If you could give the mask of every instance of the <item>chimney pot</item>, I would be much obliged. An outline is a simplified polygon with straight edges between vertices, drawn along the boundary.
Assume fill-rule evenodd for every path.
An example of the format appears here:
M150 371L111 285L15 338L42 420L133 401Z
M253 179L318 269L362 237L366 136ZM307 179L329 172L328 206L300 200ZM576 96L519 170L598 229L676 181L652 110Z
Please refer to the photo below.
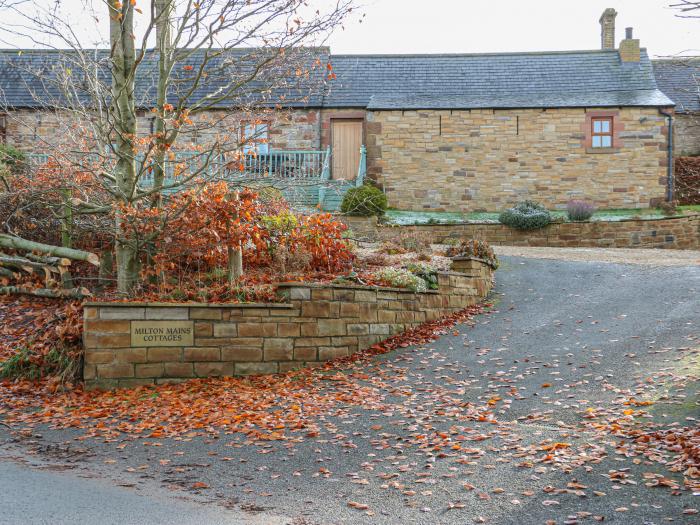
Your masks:
M619 51L620 58L623 63L628 63L639 64L641 60L641 55L640 40L633 38L633 28L626 28L626 38L620 42Z
M601 27L601 48L604 50L608 50L615 49L615 19L618 13L612 8L606 8L599 20Z
M626 27L626 39L633 39L633 29L632 27L628 27L627 29Z

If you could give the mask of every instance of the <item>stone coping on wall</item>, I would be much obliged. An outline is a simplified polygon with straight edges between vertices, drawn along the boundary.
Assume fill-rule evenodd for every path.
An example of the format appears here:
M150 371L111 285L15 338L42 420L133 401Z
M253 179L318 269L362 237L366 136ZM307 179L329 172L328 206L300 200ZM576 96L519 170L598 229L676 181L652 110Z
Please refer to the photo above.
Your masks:
M324 288L341 290L345 289L350 290L363 290L384 291L404 293L416 293L405 288L387 287L372 285L351 284L329 283L284 282L275 285L278 289L291 288L306 287L314 289ZM432 293L436 294L440 292L434 290L428 290L422 293L432 294ZM456 272L441 271L443 272L439 272L447 275Z
M233 307L238 308L277 308L286 309L294 307L287 303L212 303L190 302L138 302L116 301L112 302L108 301L89 301L84 303L85 306L110 307L153 307L157 308L178 307L207 308Z
M146 302L139 303L89 302L84 307L84 341L85 353L84 377L87 388L113 388L173 382L199 377L280 373L306 366L315 366L329 360L350 355L405 330L474 305L487 295L493 284L493 269L482 262L457 260L454 271L438 272L438 290L419 293L406 289L359 285L294 282L280 283L278 292L285 303L233 303L225 304Z
M682 215L668 216L648 216L630 217L608 220L597 220L575 221L560 220L554 219L550 225L565 224L600 224L628 222L642 222L663 221L687 218L690 217L700 217L700 213L694 212L690 212ZM441 222L404 224L382 223L377 222L377 226L389 228L395 227L426 226L441 226L464 225L503 225L496 220L456 220L442 223Z
M457 262L468 261L474 261L488 266L496 270L495 265L496 266L493 262L486 259L470 256L458 256L452 258L453 263Z
M373 234L365 233L364 240L390 240L403 232L428 232L433 242L442 243L450 239L477 238L495 245L529 246L538 247L635 248L688 249L700 250L700 214L689 214L684 216L637 219L632 218L613 221L555 222L541 229L525 231L519 231L502 224L493 222L480 222L444 223L409 225L377 225Z

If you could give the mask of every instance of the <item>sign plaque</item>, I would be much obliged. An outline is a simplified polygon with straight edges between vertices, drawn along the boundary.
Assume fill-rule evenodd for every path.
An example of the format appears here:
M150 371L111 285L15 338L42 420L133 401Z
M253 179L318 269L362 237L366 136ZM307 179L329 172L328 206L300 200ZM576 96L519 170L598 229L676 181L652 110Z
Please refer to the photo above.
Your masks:
M194 321L131 321L131 347L157 346L192 346L194 342Z

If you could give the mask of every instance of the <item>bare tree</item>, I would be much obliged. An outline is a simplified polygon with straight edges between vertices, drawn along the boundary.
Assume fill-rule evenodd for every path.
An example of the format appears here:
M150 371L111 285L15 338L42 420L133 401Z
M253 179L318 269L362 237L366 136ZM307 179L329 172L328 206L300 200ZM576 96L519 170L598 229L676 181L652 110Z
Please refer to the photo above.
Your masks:
M680 14L677 16L684 17L700 17L700 14L694 12L700 9L700 1L688 0L678 0L669 6L670 7L679 10Z
M132 293L138 281L139 253L144 249L124 228L131 206L160 206L164 193L204 184L238 163L245 142L255 138L241 133L241 123L278 119L285 109L302 106L318 94L331 75L324 41L353 11L353 0L316 1L297 0L84 0L84 20L93 17L101 42L95 47L86 47L61 9L62 1L0 0L0 13L6 12L22 22L1 27L5 41L28 39L41 46L53 48L49 63L38 63L36 54L19 52L10 62L26 81L37 107L52 112L62 140L38 137L36 146L82 173L92 174L100 190L88 192L68 179L62 181L71 197L67 199L71 214L112 214L118 287L121 293ZM191 151L187 159L176 163L178 149Z

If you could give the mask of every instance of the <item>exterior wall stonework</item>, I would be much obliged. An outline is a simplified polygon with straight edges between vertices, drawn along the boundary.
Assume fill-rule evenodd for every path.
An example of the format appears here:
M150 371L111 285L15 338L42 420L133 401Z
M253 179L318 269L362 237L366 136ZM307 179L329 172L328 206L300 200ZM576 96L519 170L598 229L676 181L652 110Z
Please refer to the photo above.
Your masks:
M438 274L438 291L416 293L403 289L359 286L319 285L300 283L280 284L280 293L288 302L281 304L89 303L84 308L85 383L87 388L113 388L179 381L196 377L267 374L279 373L349 355L403 331L473 305L486 296L492 286L493 270L478 259L455 259L452 271ZM150 320L152 324L171 321L179 326L185 323L192 327L191 340L176 346L149 346L134 339L134 322L138 327L147 326Z
M532 231L518 231L502 224L484 223L402 226L375 228L374 234L365 230L365 237L390 240L405 232L423 232L437 244L450 239L477 238L495 245L544 247L578 247L675 249L700 249L700 214L686 217L648 220L601 221L576 223L556 223L541 229Z
M700 113L676 113L674 117L674 156L691 156L700 155Z
M549 207L563 208L569 200L577 198L594 201L600 208L645 207L664 198L666 186L666 125L664 116L655 108L620 108L616 120L624 127L619 133L619 150L595 154L585 150L585 128L587 109L373 111L368 113L367 127L368 173L386 192L390 206L401 209L424 209L450 211L500 210L526 198L538 200ZM590 108L590 111L605 111L605 108Z
M7 112L7 143L25 151L40 153L51 153L51 147L55 148L69 141L76 132L69 115L52 111L20 109ZM271 149L284 150L319 150L321 142L320 109L295 109L294 110L276 111L259 115L261 119L269 122L269 143ZM209 144L217 135L229 135L227 142L236 138L241 121L249 120L251 115L243 113L238 114L213 110L192 117L194 125L199 128L212 128L198 130L195 135L185 127L182 139L182 148L188 148L186 143L191 141L193 146ZM137 119L140 136L149 135L151 127L151 116L141 112Z
M499 210L526 198L535 199L550 207L562 208L572 198L592 200L600 207L645 207L665 198L666 186L666 120L655 108L619 108L614 110L617 134L615 151L596 153L586 147L586 121L592 112L609 110L591 108L588 112L582 109L515 110L382 111L366 112L355 109L300 109L270 113L270 148L280 150L321 150L330 145L330 118L366 116L364 130L367 153L368 178L374 180L386 191L390 206L402 209L423 209L453 211ZM27 151L50 152L49 144L62 144L73 134L68 116L51 111L18 110L9 112L7 120L7 142ZM212 111L195 117L195 122L206 120L214 123L212 130L197 133L196 144L205 144L215 133L233 133L246 115L231 114L223 120L223 112ZM700 126L692 126L694 119L679 115L676 119L676 152L700 152ZM149 133L150 117L144 114L139 117L140 133Z

